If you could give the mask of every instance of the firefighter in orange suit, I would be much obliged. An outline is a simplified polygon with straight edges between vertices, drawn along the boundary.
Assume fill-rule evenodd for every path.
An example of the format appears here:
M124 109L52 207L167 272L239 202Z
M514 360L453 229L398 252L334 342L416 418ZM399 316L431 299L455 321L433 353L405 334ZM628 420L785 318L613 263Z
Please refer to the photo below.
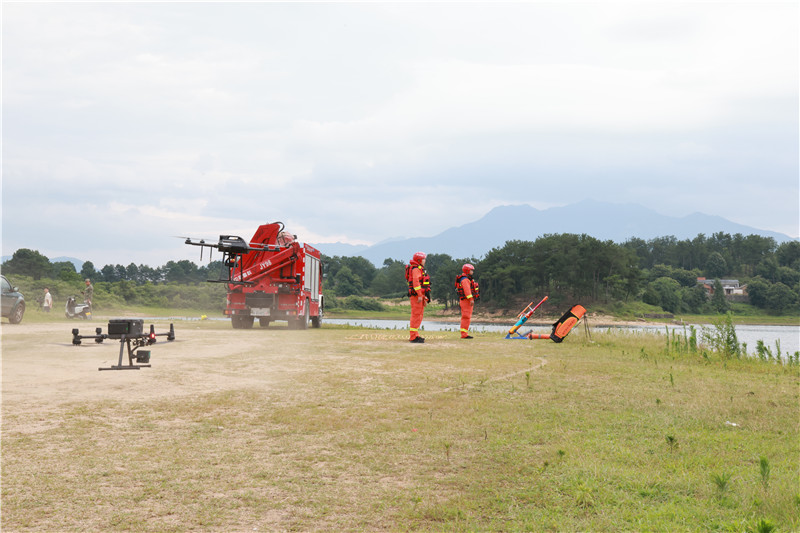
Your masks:
M479 298L479 290L478 283L473 280L474 266L471 264L465 264L462 268L462 273L456 277L455 284L455 289L458 294L460 299L461 315L460 334L462 339L472 339L473 337L468 334L468 331L473 311L475 301Z
M424 338L419 335L419 330L423 317L425 305L430 301L430 278L426 273L424 267L426 260L426 254L422 252L418 252L413 255L410 264L406 266L406 277L408 284L408 293L411 305L410 332L410 342L415 343L424 343Z

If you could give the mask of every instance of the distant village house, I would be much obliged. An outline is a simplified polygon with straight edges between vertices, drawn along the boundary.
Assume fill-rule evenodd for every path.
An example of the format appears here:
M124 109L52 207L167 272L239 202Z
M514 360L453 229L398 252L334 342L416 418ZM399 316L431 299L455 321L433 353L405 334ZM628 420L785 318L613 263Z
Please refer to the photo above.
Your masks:
M730 300L741 301L747 301L747 285L740 285L739 280L729 279L720 279L726 298ZM702 285L706 292L708 297L711 298L714 294L714 289L715 279L707 279L704 277L697 277L697 283Z

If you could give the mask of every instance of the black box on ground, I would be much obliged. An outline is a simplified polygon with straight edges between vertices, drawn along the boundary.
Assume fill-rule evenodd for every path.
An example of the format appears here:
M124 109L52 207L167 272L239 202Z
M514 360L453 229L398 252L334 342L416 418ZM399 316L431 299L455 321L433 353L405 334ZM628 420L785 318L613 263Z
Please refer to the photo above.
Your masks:
M126 337L139 336L143 335L143 319L110 319L108 325L108 338L122 338L123 334Z

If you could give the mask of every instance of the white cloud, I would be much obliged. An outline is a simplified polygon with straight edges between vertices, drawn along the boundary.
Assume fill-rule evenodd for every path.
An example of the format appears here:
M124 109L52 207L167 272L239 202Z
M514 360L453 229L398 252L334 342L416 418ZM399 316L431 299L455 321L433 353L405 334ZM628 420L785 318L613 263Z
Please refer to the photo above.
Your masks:
M798 6L790 3L623 3L420 4L258 3L230 4L5 4L3 23L3 254L35 241L56 249L81 247L109 258L128 253L113 240L120 233L146 245L162 234L252 234L258 224L281 219L304 241L378 242L388 237L429 235L476 219L496 205L525 202L543 208L591 197L603 200L630 201L676 213L707 212L761 228L798 235ZM40 209L65 218L78 211L90 215L89 238L74 239L86 230L42 219ZM138 252L169 257L172 242Z

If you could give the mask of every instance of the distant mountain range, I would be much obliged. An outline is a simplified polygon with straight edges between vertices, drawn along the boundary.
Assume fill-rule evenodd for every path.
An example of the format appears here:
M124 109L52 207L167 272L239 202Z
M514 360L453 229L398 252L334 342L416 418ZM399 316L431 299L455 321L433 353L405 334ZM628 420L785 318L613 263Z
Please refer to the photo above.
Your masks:
M620 244L634 237L646 240L658 237L673 236L679 240L692 239L701 233L709 236L717 232L747 235L754 234L773 238L779 243L796 240L786 234L763 230L735 223L721 217L695 213L682 217L663 215L637 204L618 204L587 200L571 205L540 210L526 204L495 207L479 220L446 230L432 237L390 238L371 246L339 243L309 243L328 256L362 256L380 268L386 258L408 261L414 252L445 253L456 259L472 258L479 259L493 248L502 247L508 240L521 240L534 241L544 234L586 234L601 240L611 240ZM84 261L73 257L50 258L51 262L71 261L79 271ZM2 256L2 262L9 260L11 256Z
M637 204L617 204L586 200L572 205L539 210L527 204L496 207L479 220L443 231L436 236L389 240L370 246L359 246L340 243L327 243L311 244L329 256L361 256L380 267L387 258L406 261L417 251L447 254L454 258L480 258L493 248L502 247L508 240L521 240L534 241L544 234L586 234L604 241L609 239L620 244L634 237L646 240L658 237L673 236L679 240L692 239L701 233L709 236L717 232L747 235L753 234L774 238L778 243L795 240L788 235L759 229L732 222L722 217L696 213L681 217L663 215Z

